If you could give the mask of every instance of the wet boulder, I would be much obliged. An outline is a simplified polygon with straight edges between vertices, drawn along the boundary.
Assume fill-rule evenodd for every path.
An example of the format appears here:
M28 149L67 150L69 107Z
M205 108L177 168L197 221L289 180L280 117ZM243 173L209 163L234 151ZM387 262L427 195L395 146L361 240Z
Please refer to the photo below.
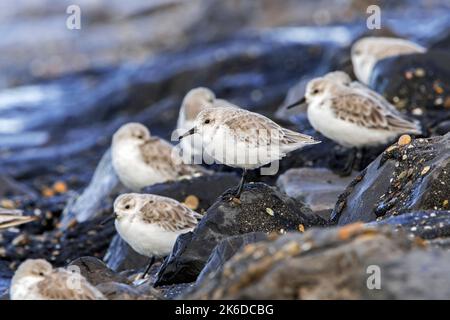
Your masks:
M348 226L336 228L311 229L304 234L290 233L281 236L274 240L264 241L248 245L238 252L215 277L207 278L182 297L186 299L368 299L419 299L450 298L450 282L446 274L450 263L450 252L428 248L421 240L408 237L405 233L392 230L390 227L368 227L361 224L353 224ZM382 277L377 280L376 276L377 272Z
M196 282L201 283L204 279L208 278L213 278L221 269L224 264L237 252L246 245L260 241L267 240L268 236L267 234L260 232L254 232L235 236L231 236L223 240L215 247L208 260L205 266L198 277Z
M101 291L108 300L158 300L162 298L162 295L154 289L148 285L134 286L119 282L105 282L97 285L97 289Z
M367 224L372 226L381 225L389 225L398 230L402 230L416 236L426 240L431 244L443 247L447 247L450 242L450 210L426 210L424 211L417 211L406 213L396 216L392 216Z
M278 188L289 196L304 202L316 213L329 220L331 212L334 207L338 197L352 180L355 175L351 176L342 177L334 173L330 170L326 168L295 168L287 171L278 178L277 183Z
M222 173L215 173L211 175L204 175L188 179L184 179L177 181L173 181L154 185L143 189L141 193L146 193L169 197L185 204L192 209L200 213L205 211L215 202L217 198L228 189L239 184L239 178L235 173L229 172L224 172Z
M442 121L449 120L450 96L450 63L448 57L448 51L440 50L431 50L423 54L414 54L388 58L381 60L375 65L371 78L371 87L382 94L400 110L420 120L425 130L425 136L436 132L436 128Z
M351 223L357 221L370 222L382 217L388 217L414 211L427 210L448 210L449 206L450 184L450 132L444 136L439 136L427 139L416 139L411 141L407 136L386 149L375 161L353 180L344 192L340 195L333 212L333 220L340 225Z
M106 253L104 259L108 267L115 271L132 270L137 270L145 267L149 263L149 258L139 254L132 249L117 233L112 240Z
M242 193L240 199L233 199L232 193L234 189L226 192L209 208L206 214L194 231L179 236L171 254L164 262L158 274L156 285L193 282L202 270L216 245L228 237L253 232L260 232L269 233L274 232L283 233L290 230L303 231L311 226L324 225L325 221L314 213L303 203L287 196L276 189L262 183L246 184Z

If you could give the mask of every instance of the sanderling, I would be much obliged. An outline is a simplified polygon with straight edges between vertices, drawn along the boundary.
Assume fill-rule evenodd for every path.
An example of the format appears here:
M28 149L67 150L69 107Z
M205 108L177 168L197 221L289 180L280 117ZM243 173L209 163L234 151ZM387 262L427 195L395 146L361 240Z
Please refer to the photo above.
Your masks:
M351 49L351 56L354 72L359 81L365 84L369 84L372 69L379 60L393 56L417 53L422 53L427 50L423 47L405 39L382 37L365 37L360 39L354 43Z
M120 195L114 202L115 226L119 234L137 253L151 258L151 261L144 273L143 278L146 275L155 258L167 256L171 252L177 238L181 234L186 233L194 229L202 216L174 199L150 194L143 194L129 193Z
M188 92L183 100L179 113L177 124L177 132L185 132L194 126L195 117L203 110L210 108L222 106L235 106L224 99L217 99L214 93L210 89L202 87L192 89ZM185 163L201 163L202 147L201 139L196 134L188 138L183 139L180 143L183 153L183 158ZM197 157L194 161L193 157Z
M358 82L338 81L336 77L332 78L324 76L311 80L307 86L305 97L299 101L289 106L289 108L307 101L307 118L315 130L343 146L359 149L368 146L373 146L387 143L402 133L421 134L420 124L408 120L393 106L379 94L371 90ZM344 79L343 75L338 79Z
M34 216L24 216L22 211L20 210L15 210L0 208L0 230L5 229L16 226L34 221L38 219L38 217Z
M51 264L42 259L28 259L19 266L12 279L10 291L10 298L13 300L106 300L101 292L93 286L79 273L75 273L61 268L57 269L53 269Z
M124 185L132 190L137 191L146 186L158 183L175 180L185 176L191 176L197 173L204 173L207 171L199 166L184 164L181 158L172 145L164 140L158 137L151 136L149 130L141 124L137 123L129 123L124 125L114 134L112 144L112 160L113 166L120 180Z
M206 153L218 162L229 166L243 169L241 181L237 190L236 197L240 196L245 179L247 169L254 169L280 159L290 152L306 145L320 143L311 137L306 135L283 128L268 118L259 114L235 107L218 107L201 111L197 117L192 128L180 137L180 139L195 133L201 134L204 149Z

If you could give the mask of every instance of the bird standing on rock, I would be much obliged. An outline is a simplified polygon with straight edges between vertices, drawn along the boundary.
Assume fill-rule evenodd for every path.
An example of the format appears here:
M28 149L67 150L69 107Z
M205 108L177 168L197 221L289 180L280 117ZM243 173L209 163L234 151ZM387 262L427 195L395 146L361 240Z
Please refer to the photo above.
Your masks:
M142 194L130 193L121 195L114 201L115 225L116 229L122 239L126 242L138 253L147 257L152 258L142 277L145 277L154 261L155 257L164 257L170 254L177 238L181 234L186 233L194 229L202 216L186 206L171 198L149 194Z
M345 147L360 149L360 148L385 144L404 133L421 134L421 130L418 123L407 120L399 111L380 95L361 84L357 82L348 82L345 77L345 73L340 72L340 76L329 77L325 76L313 79L307 85L305 97L286 108L291 108L303 102L307 102L307 117L313 128L328 138ZM354 161L354 156L349 167L350 171Z
M311 137L282 127L266 117L250 111L234 107L219 107L204 110L198 114L192 128L179 138L183 139L196 133L200 134L205 152L216 161L229 166L244 169L235 197L240 197L245 180L246 172L249 169L255 169L280 159L290 152L308 145L320 143Z

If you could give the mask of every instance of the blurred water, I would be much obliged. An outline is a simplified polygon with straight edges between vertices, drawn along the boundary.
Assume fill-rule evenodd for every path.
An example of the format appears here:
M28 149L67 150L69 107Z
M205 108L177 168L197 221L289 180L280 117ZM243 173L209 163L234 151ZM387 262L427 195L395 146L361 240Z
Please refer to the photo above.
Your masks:
M0 298L3 295L6 290L8 290L11 280L12 279L4 278L0 277Z

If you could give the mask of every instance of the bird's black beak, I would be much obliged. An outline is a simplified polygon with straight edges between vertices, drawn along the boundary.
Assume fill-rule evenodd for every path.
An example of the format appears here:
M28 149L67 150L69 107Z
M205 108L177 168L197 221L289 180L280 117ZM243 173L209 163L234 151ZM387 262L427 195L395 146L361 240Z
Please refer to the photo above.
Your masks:
M196 127L194 127L182 135L180 137L179 135L179 140L180 140L186 137L196 133L197 131Z
M305 103L306 101L305 97L302 97L301 99L287 106L286 109L290 109L298 105Z
M110 216L105 218L105 219L100 222L101 227L102 226L109 222L109 221L114 220L117 216L115 212L114 214Z

